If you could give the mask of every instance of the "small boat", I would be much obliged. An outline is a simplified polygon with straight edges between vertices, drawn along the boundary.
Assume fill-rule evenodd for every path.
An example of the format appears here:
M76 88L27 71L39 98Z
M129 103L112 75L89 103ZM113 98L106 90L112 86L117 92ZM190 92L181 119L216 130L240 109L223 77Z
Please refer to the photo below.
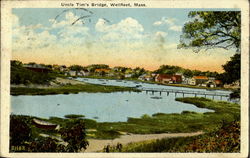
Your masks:
M162 97L158 97L157 96L153 97L150 98L154 99L162 99Z
M48 122L34 118L33 120L33 124L34 123L36 127L41 128L50 129L54 129L58 128L56 127L59 126L59 125Z
M215 91L215 89L205 89L208 91Z
M142 87L142 85L137 85L134 87L138 87L136 88L141 87Z

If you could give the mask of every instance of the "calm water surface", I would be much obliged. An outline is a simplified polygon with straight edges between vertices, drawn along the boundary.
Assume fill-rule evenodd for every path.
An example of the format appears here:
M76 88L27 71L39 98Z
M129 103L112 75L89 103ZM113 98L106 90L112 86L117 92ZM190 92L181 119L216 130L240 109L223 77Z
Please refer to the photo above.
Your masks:
M212 110L207 109L199 108L191 104L188 104L175 101L175 95L170 93L168 97L166 93L162 93L161 96L157 93L154 94L150 93L146 94L145 92L138 93L134 92L94 93L87 93L83 92L78 94L61 95L55 95L31 96L25 95L15 96L11 96L11 112L14 114L19 114L35 116L39 117L48 118L52 116L61 117L68 114L81 114L86 116L86 118L94 119L99 122L111 122L126 121L128 117L134 117L138 118L145 114L151 115L158 112L165 113L180 113L185 110L199 112L211 112ZM93 79L88 79L78 78L78 80L91 83L109 85L115 85L133 87L137 85L141 85L142 87L153 88L164 88L186 90L195 90L190 88L174 87L165 86L152 84L141 83L137 83L130 81L103 80ZM222 91L216 91L216 93L226 93L228 92ZM202 89L194 89L197 91L207 91ZM220 99L220 97L215 97L215 99ZM184 95L188 97L193 95ZM161 97L157 99L153 97ZM223 98L224 101L228 98ZM176 97L182 97L182 95L178 96Z

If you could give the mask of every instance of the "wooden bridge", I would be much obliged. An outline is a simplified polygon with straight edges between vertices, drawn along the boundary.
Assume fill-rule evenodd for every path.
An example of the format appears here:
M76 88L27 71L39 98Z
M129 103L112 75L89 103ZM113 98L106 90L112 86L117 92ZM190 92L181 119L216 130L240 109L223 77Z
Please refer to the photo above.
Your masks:
M204 96L206 99L206 96L212 96L214 100L215 95L216 96L219 96L222 101L222 97L227 97L228 99L230 95L228 93L224 93L208 92L201 91L185 90L170 89L154 88L138 88L139 90L144 91L147 93L153 93L151 94L158 93L161 95L163 93L167 93L168 96L170 93L174 93L176 97L178 93L179 94L183 94L182 95L184 98L185 94L191 94L195 96L196 98L199 94L199 96Z

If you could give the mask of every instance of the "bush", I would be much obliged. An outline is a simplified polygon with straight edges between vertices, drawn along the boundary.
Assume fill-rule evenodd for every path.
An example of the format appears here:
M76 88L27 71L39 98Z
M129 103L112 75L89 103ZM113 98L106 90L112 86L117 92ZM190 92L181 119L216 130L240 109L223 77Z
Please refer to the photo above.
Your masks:
M66 147L66 151L69 152L77 152L83 148L86 149L88 145L89 145L87 140L85 139L86 137L86 133L84 121L80 119L77 119L72 122L68 122L65 127L64 127L60 129L60 133L61 135L63 140L69 143Z
M52 122L56 122L62 126L59 131L55 130L51 130L38 128L32 125L32 121L33 117L18 115L10 115L10 151L13 152L71 152L79 152L82 148L86 149L88 144L86 137L86 133L84 120L80 119L65 119L54 117L50 118ZM62 139L62 140L53 137L60 134ZM45 137L40 136L41 133L49 135Z

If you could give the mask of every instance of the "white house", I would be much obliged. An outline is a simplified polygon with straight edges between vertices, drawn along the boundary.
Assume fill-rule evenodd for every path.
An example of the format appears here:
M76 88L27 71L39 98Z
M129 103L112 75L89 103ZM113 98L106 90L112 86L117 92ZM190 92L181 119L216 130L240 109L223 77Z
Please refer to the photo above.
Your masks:
M125 78L131 78L132 76L132 74L125 74Z
M88 71L84 71L82 69L81 71L77 73L77 75L82 76L89 76L90 73Z
M77 72L75 71L69 71L69 75L72 76L76 76L77 74Z

